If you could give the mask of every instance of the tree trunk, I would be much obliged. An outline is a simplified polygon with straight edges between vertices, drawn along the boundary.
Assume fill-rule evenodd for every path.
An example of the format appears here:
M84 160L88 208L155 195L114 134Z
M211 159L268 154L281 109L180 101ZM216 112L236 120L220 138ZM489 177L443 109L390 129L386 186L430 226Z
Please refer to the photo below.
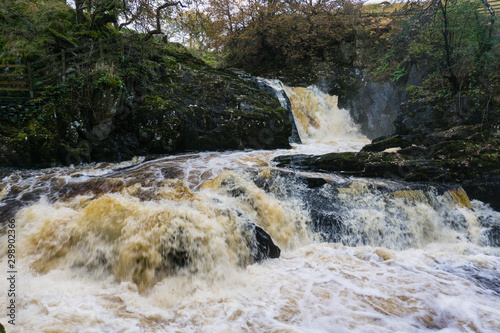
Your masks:
M85 21L85 17L83 11L85 0L75 0L75 4L77 16L77 23L80 24L84 22Z
M444 4L439 0L439 7L442 13L443 17L444 28L442 31L444 42L445 52L445 56L446 68L449 74L447 78L451 84L454 91L456 94L460 89L459 82L454 72L453 67L454 63L452 58L453 54L453 48L451 44L451 35L449 27L448 16L448 11L447 7L448 3L448 0L445 0Z

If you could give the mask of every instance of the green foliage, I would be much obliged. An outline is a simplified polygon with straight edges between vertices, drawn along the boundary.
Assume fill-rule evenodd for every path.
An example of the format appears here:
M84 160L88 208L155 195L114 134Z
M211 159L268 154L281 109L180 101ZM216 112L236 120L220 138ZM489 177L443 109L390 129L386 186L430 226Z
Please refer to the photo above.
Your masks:
M325 1L312 6L305 2L271 2L249 10L246 17L241 19L241 29L233 29L231 24L232 20L227 19L230 25L225 33L219 33L218 38L223 40L219 43L224 45L224 50L227 55L225 59L226 65L243 69L251 73L262 73L268 70L285 67L292 68L300 64L333 59L343 62L340 55L342 46L354 43L355 28L359 15L359 8L351 2L345 2L340 7L337 2Z
M449 43L451 66L451 70L459 72L472 71L483 63L482 59L483 55L481 51L485 51L483 46L487 43L488 35L486 28L488 21L486 16L478 13L479 3L471 1L454 0L449 2L446 11L441 10L437 10L432 22L422 28L410 46L409 52L413 59L421 60L426 60L436 69L440 68L445 70L443 62L447 61L446 57L447 47L444 43ZM446 41L444 35L448 36ZM465 75L469 73L462 73Z
M393 82L398 82L404 78L408 77L408 73L404 64L400 64L397 68L392 74L392 78Z
M220 56L214 51L204 51L197 49L190 48L189 50L193 56L202 59L206 65L207 65L214 68L218 67L218 65L220 61Z
M371 74L373 79L384 82L389 80L398 81L406 77L406 75L403 69L407 67L408 61L406 55L406 50L402 50L403 44L398 37L406 35L408 29L403 23L391 17L380 16L382 17L365 17L358 28L357 38L359 47L359 57L358 62L365 66Z
M500 69L499 39L492 34L499 25L491 26L491 17L481 10L482 2L478 0L439 0L432 3L426 11L400 20L386 38L377 38L381 34L371 28L370 33L371 39L376 38L377 43L371 43L373 65L369 68L376 79L386 79L390 76L395 83L402 80L408 75L406 69L410 63L424 64L427 74L421 87L408 87L409 101L431 100L433 104L445 106L455 102L457 94L465 96L471 105L470 112L492 113L500 108L500 84L497 79Z
M374 79L378 81L386 81L388 78L388 73L390 73L390 63L388 60L384 61L382 60L377 62L377 64L381 63L380 64L379 66L373 69L372 69L371 73Z
M218 55L213 52L203 52L202 54L202 58L205 62L207 64L212 67L216 68L219 61Z
M117 74L112 66L104 66L102 65L97 67L94 73L92 73L93 77L93 81L92 86L95 89L104 89L111 88L116 94L124 88L124 83Z
M55 44L54 37L66 36L66 40L73 40L75 35L73 31L74 25L74 11L62 1L54 0L50 0L35 2L28 0L8 0L0 3L0 14L3 19L0 22L0 58L9 57L22 57L31 59L43 56L51 52Z
M109 5L107 1L96 0L91 3L94 4L93 11L85 14L83 21L78 22L76 11L61 0L45 0L41 1L23 0L6 0L0 2L0 59L13 58L22 58L32 61L46 56L65 48L86 43L90 39L105 38L116 34L116 30L109 24L117 19L112 13L114 7Z
M449 85L446 79L439 72L435 72L429 74L425 80L423 81L421 86L409 86L407 89L408 94L408 98L410 102L415 101L424 100L434 104L438 103L443 105L450 102L454 100L454 93L449 89Z

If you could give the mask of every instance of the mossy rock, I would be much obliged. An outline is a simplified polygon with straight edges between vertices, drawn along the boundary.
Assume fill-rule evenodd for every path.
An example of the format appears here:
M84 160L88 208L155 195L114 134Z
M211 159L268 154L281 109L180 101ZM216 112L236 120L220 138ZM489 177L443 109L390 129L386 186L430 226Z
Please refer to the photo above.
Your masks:
M450 141L445 141L432 146L433 152L433 156L439 158L462 158L467 159L470 153L468 145L465 141L457 141L454 140Z
M172 101L166 100L158 96L146 96L142 105L137 110L135 117L137 124L135 130L140 143L145 144L145 150L151 153L169 153L177 150L180 143L182 128L182 123L179 117L179 112L175 109L176 105Z
M394 147L405 148L411 146L412 141L407 138L398 135L390 137L380 140L376 141L375 140L370 144L363 147L361 151L366 152L380 152L385 150L389 148L396 148Z
M38 121L34 120L24 127L15 135L11 134L11 137L4 137L0 139L3 144L3 150L1 166L18 166L27 168L38 167L47 167L54 166L57 161L57 157L59 149L59 140L57 135L45 128Z

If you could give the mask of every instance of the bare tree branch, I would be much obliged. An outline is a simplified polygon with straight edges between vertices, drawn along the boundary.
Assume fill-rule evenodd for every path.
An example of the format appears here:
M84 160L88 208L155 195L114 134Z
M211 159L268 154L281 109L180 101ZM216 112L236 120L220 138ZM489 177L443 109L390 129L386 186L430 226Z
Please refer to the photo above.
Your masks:
M171 2L170 0L169 2L165 2L165 3L156 8L156 13L155 17L156 21L156 27L155 29L148 32L144 39L147 41L148 40L155 34L160 34L162 33L161 26L161 11L169 7L179 6L184 7L185 7L182 3L181 1Z

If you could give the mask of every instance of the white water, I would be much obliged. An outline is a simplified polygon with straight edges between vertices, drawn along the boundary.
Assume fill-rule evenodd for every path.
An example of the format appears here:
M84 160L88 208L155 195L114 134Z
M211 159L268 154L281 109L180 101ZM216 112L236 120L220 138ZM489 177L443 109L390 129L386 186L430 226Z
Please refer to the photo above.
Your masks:
M500 224L500 214L478 201L469 202L460 190L445 191L440 194L431 188L410 189L401 184L378 180L355 180L333 175L314 175L330 182L313 191L302 183L286 177L287 173L273 174L272 157L285 154L359 150L366 142L332 98L319 94L311 95L313 88L303 92L310 100L305 105L329 104L329 112L316 107L294 110L317 122L298 123L301 139L308 144L290 150L187 154L146 161L141 158L120 164L100 164L9 173L0 184L0 209L17 212L17 326L9 326L3 310L0 319L9 332L422 332L439 330L443 332L500 332L500 248L488 246L487 229L481 223ZM269 233L282 250L280 258L253 265L247 242L247 221L257 224ZM339 217L348 231L330 234L343 243L324 243L325 236L312 232L313 210ZM7 270L6 236L2 230L0 268ZM184 254L190 259L186 267L176 267L170 257ZM1 278L0 290L8 290L7 280ZM6 309L7 297L0 297L0 308ZM265 191L259 182L269 182Z
M303 143L308 144L324 144L335 145L341 142L350 141L361 141L366 143L370 142L359 131L359 130L352 120L347 110L338 108L338 100L337 96L331 96L322 92L317 86L311 86L307 88L298 87L296 88L285 88L290 99L295 120L299 134Z

